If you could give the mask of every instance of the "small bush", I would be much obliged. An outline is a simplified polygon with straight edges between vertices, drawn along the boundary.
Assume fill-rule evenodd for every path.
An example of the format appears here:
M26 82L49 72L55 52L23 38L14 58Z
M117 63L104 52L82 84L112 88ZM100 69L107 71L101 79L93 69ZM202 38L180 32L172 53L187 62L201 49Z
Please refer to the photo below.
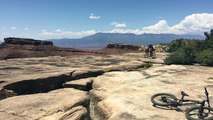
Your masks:
M164 60L165 64L192 64L190 58L186 53L184 49L180 49L172 53Z
M149 62L147 62L144 66L144 68L148 68L153 66L153 64Z
M196 57L196 61L202 65L213 66L213 51L209 49L205 50L201 52L198 53Z
M178 39L173 41L168 45L169 47L168 52L174 52L181 48L184 49L193 49L194 50L198 48L201 49L200 47L204 47L201 45L203 45L203 41L196 40L194 39L195 40L185 39Z
M211 66L213 66L213 28L210 32L206 32L203 34L207 37L206 38L205 40L196 40L182 39L178 39L173 41L169 44L169 48L168 52L171 52L171 54L164 60L166 64L191 64L198 63L202 65Z

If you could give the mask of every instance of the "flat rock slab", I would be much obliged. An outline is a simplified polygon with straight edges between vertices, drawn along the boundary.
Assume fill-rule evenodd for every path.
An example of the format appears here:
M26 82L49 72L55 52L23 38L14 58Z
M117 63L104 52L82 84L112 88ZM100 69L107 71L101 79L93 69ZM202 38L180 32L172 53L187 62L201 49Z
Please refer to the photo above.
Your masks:
M55 90L47 93L43 93L31 95L27 95L11 97L0 101L0 119L3 120L17 120L36 120L34 119L40 120L38 119L46 120L51 117L51 120L62 120L62 118L70 119L75 120L80 120L79 118L85 117L87 111L85 107L89 102L89 97L87 92L81 91L71 88L65 88L63 89Z
M89 75L86 73L93 71L105 72L117 70L124 70L134 68L132 69L139 67L144 64L144 61L150 61L163 63L162 57L163 59L166 55L164 54L156 54L160 57L156 59L150 59L144 58L142 53L127 53L129 54L119 55L97 56L88 55L78 56L69 56L65 57L53 56L50 57L32 58L12 59L0 61L0 88L6 85L16 82L27 80L37 79L41 79L50 77L55 76L59 76L63 74L66 75L72 75L77 78L81 76L82 74L87 75Z
M213 67L192 66L172 65L159 65L150 68L146 70L126 72L110 72L96 78L93 82L93 90L90 91L91 101L90 105L91 115L92 119L97 120L186 120L184 112L178 112L174 110L167 110L158 108L153 106L150 100L151 96L157 93L163 92L164 93L170 93L175 95L179 98L181 97L180 92L183 91L190 95L190 99L199 100L204 100L205 97L204 92L204 87L207 87L210 97L212 104L213 104Z
M91 88L92 90L92 82L95 77L92 77L88 78L82 79L70 81L65 83L64 86L66 88L75 88L80 90L89 91Z
M143 58L143 54L139 53L133 54L116 55L102 56L94 56L88 55L80 56L58 57L58 56L38 58L32 58L16 59L6 60L0 61L0 88L4 87L4 86L19 82L34 81L43 81L48 80L48 84L44 84L43 86L49 85L51 87L52 84L51 81L55 81L55 77L60 76L69 76L74 79L90 77L102 74L106 72L113 71L131 70L143 67L146 61L151 61L154 63L163 63L164 54L161 56L163 58L152 59ZM88 104L89 98L88 93L86 92L70 88L63 88L46 93L42 93L29 95L17 96L5 99L0 101L0 119L14 120L33 120L37 119L44 120L61 120L72 119L70 120L80 119L85 116L88 112L85 107L85 104ZM83 79L70 84L83 85L87 84L87 80ZM64 81L63 77L58 77L59 80ZM36 86L36 89L43 85L38 84L40 86ZM24 86L28 88L33 89L27 85ZM22 83L19 88L23 88ZM34 86L36 84L30 84Z

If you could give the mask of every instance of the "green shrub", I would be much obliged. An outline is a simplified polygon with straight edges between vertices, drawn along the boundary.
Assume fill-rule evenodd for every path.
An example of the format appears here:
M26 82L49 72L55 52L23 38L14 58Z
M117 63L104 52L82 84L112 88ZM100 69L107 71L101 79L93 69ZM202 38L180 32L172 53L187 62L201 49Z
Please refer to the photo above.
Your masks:
M213 51L210 49L206 49L208 50L205 50L201 52L199 52L196 56L196 61L202 65L213 66Z
M144 68L148 68L153 66L153 64L149 62L147 62L144 66Z
M202 43L202 41L197 40L183 39L179 39L172 41L169 45L168 44L169 48L168 52L174 52L181 48L184 49L194 49L194 50L198 48L201 49L199 48L203 46L200 45L204 45Z
M205 40L198 40L182 39L178 39L173 41L169 44L169 48L168 52L171 52L171 54L164 60L166 64L191 64L198 63L202 65L213 66L213 28L210 32L206 32L203 34L207 37L206 38Z
M165 64L192 64L189 55L188 57L184 49L180 49L172 53L164 60Z

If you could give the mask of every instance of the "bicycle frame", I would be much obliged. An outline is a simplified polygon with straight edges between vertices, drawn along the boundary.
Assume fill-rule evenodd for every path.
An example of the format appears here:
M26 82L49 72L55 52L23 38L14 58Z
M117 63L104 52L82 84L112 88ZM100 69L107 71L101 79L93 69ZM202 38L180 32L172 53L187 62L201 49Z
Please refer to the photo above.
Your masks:
M171 101L166 98L167 97L161 96L162 101L166 102L169 101L171 102L171 105L169 106L177 108L178 106L191 105L197 104L201 104L201 102L199 101L194 100L184 99L185 96L190 96L188 95L184 92L182 90L181 95L183 96L179 99L174 99L174 101Z
M172 108L172 109L174 108L179 111L185 112L185 115L187 119L192 120L198 120L202 119L209 120L213 120L213 108L211 108L209 96L209 94L206 87L205 88L205 95L206 99L202 101L193 100L185 99L183 98L186 96L190 96L188 95L182 91L181 94L182 95L180 99L178 99L175 95L167 93L159 93L155 94L151 97L151 101L153 104L153 106L158 106ZM191 106L185 110L180 109L178 106L184 106L186 105L194 105L192 106Z
M205 86L205 90L206 100L202 101L202 103L201 103L198 115L200 119L201 118L206 117L206 115L203 115L204 110L205 102L207 102L209 108L211 107L210 104L209 98L209 94L206 87ZM209 109L208 113L210 113L210 109ZM208 117L208 114L207 115Z

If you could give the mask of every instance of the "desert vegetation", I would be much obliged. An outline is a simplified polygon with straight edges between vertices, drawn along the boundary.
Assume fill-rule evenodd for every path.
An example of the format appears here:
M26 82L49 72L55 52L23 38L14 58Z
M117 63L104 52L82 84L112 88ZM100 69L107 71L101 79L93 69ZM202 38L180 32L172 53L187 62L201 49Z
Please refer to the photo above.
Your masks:
M195 64L197 63L203 65L209 66L213 66L213 29L209 32L204 32L204 34L206 38L205 40L200 40L182 39L178 39L174 41L173 41L169 44L169 48L168 52L172 53L165 59L165 63L168 64L187 64L185 65Z

